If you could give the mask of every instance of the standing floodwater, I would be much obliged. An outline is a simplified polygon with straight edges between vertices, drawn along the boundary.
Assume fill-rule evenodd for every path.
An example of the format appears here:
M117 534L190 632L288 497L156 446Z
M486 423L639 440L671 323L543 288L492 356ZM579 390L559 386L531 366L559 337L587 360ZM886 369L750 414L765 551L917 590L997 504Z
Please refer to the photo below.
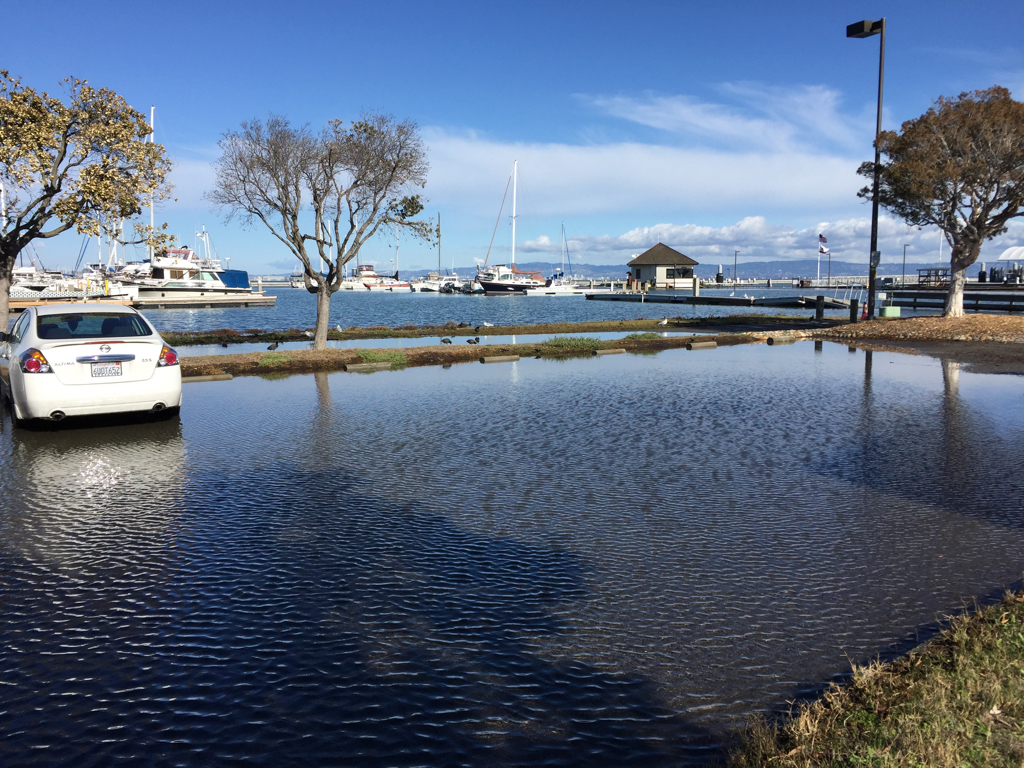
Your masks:
M5 620L0 631L0 762L4 765L605 765L674 765L705 762L746 714L784 710L860 660L903 647L965 596L989 593L1019 577L1024 536L1019 480L1024 446L1024 378L973 374L932 358L857 352L804 342L785 347L754 347L379 373L240 379L187 386L180 420L89 429L12 430L5 414L0 444L0 585Z

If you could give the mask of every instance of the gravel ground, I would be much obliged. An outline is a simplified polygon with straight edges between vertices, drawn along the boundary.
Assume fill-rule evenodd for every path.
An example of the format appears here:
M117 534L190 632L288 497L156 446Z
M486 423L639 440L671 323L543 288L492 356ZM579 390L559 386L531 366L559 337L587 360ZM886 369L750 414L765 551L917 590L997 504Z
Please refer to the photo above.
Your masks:
M914 340L938 342L964 341L1017 343L1024 344L1024 316L974 314L958 318L924 317L884 320L843 325L815 332L815 337L875 340Z

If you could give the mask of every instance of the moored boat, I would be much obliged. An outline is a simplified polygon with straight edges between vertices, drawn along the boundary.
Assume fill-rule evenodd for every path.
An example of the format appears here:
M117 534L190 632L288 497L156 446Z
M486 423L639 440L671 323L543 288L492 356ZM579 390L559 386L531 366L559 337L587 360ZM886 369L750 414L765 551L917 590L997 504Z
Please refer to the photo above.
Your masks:
M187 247L167 250L151 256L146 271L141 264L137 274L129 274L126 270L112 274L112 278L124 284L138 286L138 299L167 298L186 299L204 297L228 297L255 293L250 284L247 271L222 268L217 261L210 259L200 259L192 249Z
M518 162L514 161L512 180L513 193L512 204L512 237L510 266L504 265L480 269L476 277L476 281L482 288L484 293L490 295L513 294L521 294L529 288L539 288L545 286L545 281L540 277L541 271L527 271L519 270L515 264L517 173Z

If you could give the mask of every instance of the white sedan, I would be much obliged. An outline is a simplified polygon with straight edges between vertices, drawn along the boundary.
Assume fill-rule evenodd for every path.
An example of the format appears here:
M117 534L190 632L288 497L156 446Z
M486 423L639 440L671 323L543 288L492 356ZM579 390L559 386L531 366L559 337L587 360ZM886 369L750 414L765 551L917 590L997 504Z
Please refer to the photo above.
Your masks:
M0 394L12 403L14 417L25 420L41 418L58 421L67 416L139 411L176 412L181 405L181 376L177 353L167 345L143 316L132 308L100 304L65 304L32 307L25 310L9 333L0 333Z

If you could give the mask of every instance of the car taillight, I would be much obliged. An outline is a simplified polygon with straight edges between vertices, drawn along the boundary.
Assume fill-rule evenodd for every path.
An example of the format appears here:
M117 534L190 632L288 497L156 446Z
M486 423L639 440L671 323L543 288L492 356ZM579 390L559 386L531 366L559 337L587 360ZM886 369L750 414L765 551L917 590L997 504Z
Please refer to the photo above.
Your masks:
M21 370L25 373L50 373L52 370L48 362L42 353L36 349L28 349L20 355Z
M171 348L165 345L162 348L158 362L158 366L172 366L178 364L178 357L176 352Z

